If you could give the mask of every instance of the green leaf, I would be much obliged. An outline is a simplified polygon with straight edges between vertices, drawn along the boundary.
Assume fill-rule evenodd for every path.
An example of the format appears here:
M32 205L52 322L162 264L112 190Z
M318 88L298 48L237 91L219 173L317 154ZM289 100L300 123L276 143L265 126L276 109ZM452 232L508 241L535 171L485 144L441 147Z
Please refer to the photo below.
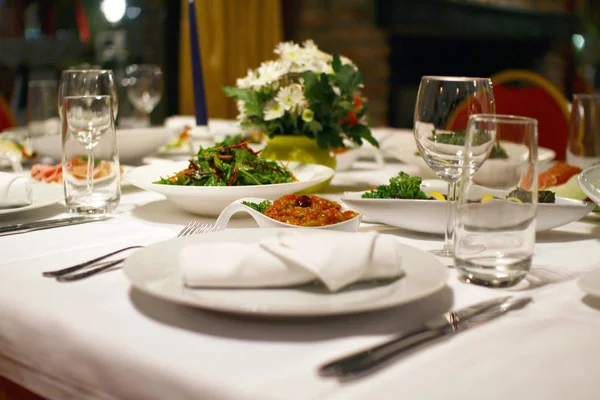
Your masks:
M363 194L361 198L385 198L408 199L429 199L429 197L420 189L422 181L421 177L412 177L404 172L399 172L399 174L395 177L390 178L389 185L379 185L376 190L372 190Z
M333 55L332 62L332 68L336 74L340 69L341 69L342 65L340 57L338 53L334 53Z

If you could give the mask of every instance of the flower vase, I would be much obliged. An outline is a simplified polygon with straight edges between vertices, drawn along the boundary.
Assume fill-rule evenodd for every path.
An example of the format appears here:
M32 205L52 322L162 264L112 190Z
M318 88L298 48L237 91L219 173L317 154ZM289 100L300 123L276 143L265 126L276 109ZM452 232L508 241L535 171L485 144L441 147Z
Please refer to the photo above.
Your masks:
M335 170L336 164L336 159L332 149L324 149L318 146L316 141L304 136L284 135L282 136L276 136L268 140L266 146L261 152L261 156L266 159L273 160L284 160L323 165L331 168ZM330 184L330 179L319 184L309 188L301 192L302 194L319 193L324 192Z

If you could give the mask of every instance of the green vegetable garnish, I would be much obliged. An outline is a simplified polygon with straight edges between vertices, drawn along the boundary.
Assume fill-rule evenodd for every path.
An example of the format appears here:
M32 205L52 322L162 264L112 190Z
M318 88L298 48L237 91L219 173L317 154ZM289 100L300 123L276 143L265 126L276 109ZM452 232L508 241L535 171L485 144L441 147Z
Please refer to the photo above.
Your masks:
M275 161L268 161L259 157L257 153L248 147L247 142L241 140L240 136L229 137L212 147L199 149L196 159L189 159L189 167L168 178L163 178L153 183L172 185L197 186L226 186L257 185L283 183L288 183L294 181L292 173Z
M247 206L261 213L262 214L264 214L267 207L268 207L272 204L270 200L265 200L259 203L258 203L243 201L242 204Z
M380 185L374 190L367 192L362 195L362 198L374 198L413 199L429 199L429 197L420 189L422 181L421 177L412 177L404 172L399 172L398 176L390 178L389 185Z
M531 202L531 192L518 188L509 193L506 197L513 197L517 198L523 202L527 203ZM546 191L538 191L538 203L547 203L551 204L555 203L555 192L544 190Z

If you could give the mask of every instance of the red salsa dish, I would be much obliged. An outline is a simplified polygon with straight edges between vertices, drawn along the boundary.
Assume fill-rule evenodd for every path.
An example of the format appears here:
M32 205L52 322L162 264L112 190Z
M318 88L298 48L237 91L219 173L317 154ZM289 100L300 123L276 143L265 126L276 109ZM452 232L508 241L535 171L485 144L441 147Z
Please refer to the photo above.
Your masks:
M338 203L313 195L301 195L294 194L284 196L276 200L264 210L264 214L269 217L278 221L298 226L313 227L326 226L346 221L358 216L358 213L351 211L342 211L341 207Z

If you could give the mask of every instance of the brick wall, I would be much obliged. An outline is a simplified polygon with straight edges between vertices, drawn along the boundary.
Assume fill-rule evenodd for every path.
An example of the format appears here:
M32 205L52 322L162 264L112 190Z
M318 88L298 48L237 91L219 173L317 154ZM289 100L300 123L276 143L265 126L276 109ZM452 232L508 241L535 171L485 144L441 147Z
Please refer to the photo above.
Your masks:
M383 30L377 28L375 22L375 5L373 0L296 0L291 11L291 27L288 39L300 42L310 38L323 50L327 52L337 52L353 60L363 73L365 86L364 93L369 102L371 121L373 126L387 125L389 82L390 73L388 60L389 50L387 35Z

